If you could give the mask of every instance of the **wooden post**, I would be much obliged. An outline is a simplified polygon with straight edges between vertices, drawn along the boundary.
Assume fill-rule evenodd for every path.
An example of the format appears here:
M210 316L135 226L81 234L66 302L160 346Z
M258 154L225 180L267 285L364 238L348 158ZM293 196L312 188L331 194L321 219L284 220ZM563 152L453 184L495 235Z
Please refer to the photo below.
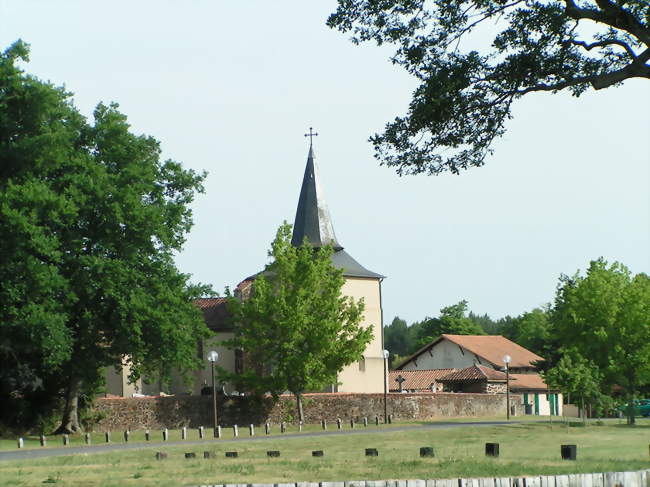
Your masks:
M69 445L69 435L67 434L63 434L62 439L64 447Z
M107 431L105 433L105 441L106 443L110 443L110 433L111 432Z
M286 423L283 421L282 420L280 427L281 425L281 433L285 433L286 431Z
M129 430L125 430L123 435L124 437L124 441L127 442L129 441L129 437L130 433Z
M146 429L148 430L145 430L145 441L150 441L150 430Z
M85 433L85 443L86 445L90 445L92 440L91 439L91 434L89 433Z

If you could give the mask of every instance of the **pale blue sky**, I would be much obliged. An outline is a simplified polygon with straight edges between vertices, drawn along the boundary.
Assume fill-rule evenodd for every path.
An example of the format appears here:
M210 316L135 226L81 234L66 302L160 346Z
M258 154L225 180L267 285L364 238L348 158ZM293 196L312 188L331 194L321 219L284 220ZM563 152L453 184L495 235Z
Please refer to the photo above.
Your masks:
M415 82L387 60L391 49L352 45L345 36L323 25L335 1L176 1L0 0L0 43L2 50L19 37L33 46L28 71L74 92L77 105L88 116L97 102L118 102L137 133L151 134L161 141L164 156L183 162L187 167L209 171L205 194L194 203L195 226L177 262L180 268L219 291L264 267L268 246L281 222L294 217L308 145L303 135L312 124L321 135L315 139L315 152L338 239L361 264L384 275L384 314L386 324L397 314L409 322L436 315L440 308L467 298L473 311L497 317L515 315L552 300L559 275L585 268L590 260L600 256L625 263L636 273L650 270L650 83L639 80L576 99L567 95L533 94L517 104L507 134L496 143L486 166L457 175L403 177L375 163L368 137L406 109Z

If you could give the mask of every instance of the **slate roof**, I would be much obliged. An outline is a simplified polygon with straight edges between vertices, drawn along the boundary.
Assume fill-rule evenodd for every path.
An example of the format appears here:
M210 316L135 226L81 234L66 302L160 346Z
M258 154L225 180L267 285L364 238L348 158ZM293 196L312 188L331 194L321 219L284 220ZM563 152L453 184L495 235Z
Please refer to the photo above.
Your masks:
M455 369L433 369L431 370L420 370L398 371L394 370L389 372L389 389L392 391L399 391L399 385L395 380L401 375L405 380L402 384L402 388L408 390L426 390L430 391L433 383L438 382L440 378L445 376L457 370Z
M457 335L443 334L437 339L423 347L395 368L400 369L405 365L415 359L420 355L429 350L443 340L448 340L476 355L481 359L499 368L504 367L503 357L510 354L511 360L509 368L534 368L534 362L543 361L543 358L506 338L500 335Z
M213 331L229 331L231 328L228 319L229 315L226 303L227 303L227 298L216 297L218 298L199 298L193 303L202 310L207 327Z
M300 246L306 238L313 247L322 247L331 243L335 250L339 250L343 248L337 241L329 212L319 180L317 166L314 161L313 148L310 146L293 228L292 245Z
M292 245L297 246L301 245L305 237L313 247L318 248L331 244L335 251L332 256L331 261L334 267L342 269L345 277L353 277L381 279L385 276L369 270L364 267L347 253L337 239L335 234L331 217L320 184L317 164L315 163L313 147L310 145L300 194L293 227Z
M474 365L463 369L452 372L438 379L439 382L469 382L478 381L501 382L506 382L507 378L505 373L492 369L492 368L480 365Z

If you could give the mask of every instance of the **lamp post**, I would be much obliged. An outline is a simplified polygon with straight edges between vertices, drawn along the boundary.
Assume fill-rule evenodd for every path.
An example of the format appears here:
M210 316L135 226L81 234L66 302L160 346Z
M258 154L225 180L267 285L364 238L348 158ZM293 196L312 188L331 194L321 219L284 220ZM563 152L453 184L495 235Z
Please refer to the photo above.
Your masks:
M217 412L216 383L215 382L215 372L214 368L220 354L213 350L208 353L207 359L211 362L212 385L213 411L213 434L216 436L217 432L218 421Z
M509 395L510 391L509 386L509 364L511 360L511 358L508 354L503 357L503 363L505 364L506 380L506 393L507 415L507 420L511 419L510 418L510 400Z
M383 351L384 363L384 424L388 424L387 406L387 402L388 384L387 377L388 365L389 351L384 349Z

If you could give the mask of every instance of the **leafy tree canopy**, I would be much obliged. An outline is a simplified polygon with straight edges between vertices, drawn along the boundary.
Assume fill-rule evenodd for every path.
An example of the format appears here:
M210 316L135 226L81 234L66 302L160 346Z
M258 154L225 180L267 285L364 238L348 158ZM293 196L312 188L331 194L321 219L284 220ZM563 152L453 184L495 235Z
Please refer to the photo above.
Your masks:
M337 382L337 375L344 367L361 358L364 350L373 338L372 327L361 326L364 306L362 299L357 302L341 294L344 279L341 270L332 266L331 261L333 250L330 246L314 250L306 240L300 247L291 246L291 226L285 223L279 229L268 254L272 261L263 273L256 276L250 296L231 298L229 305L235 337L222 343L228 347L243 350L247 365L241 373L233 373L219 367L219 375L221 379L233 382L246 390L261 393L270 392L273 396L288 390L296 396L299 419L303 421L302 394L307 391L320 389Z
M494 140L503 134L506 120L511 117L511 103L529 93L568 90L577 97L591 87L597 90L616 85L629 78L650 78L650 2L644 0L339 0L337 10L327 20L328 26L353 34L353 42L373 41L380 45L385 43L394 44L397 49L391 60L405 69L421 83L413 94L408 113L388 124L383 133L371 136L376 158L383 164L395 168L399 174L454 172L483 164ZM486 35L493 37L489 46L484 40Z
M463 300L456 304L441 309L440 314L438 318L428 318L421 322L416 324L418 338L417 349L433 341L443 334L470 335L484 335L485 333L481 326L471 319L467 317L467 309L468 305L467 301Z
M98 105L91 124L73 106L70 93L30 76L16 66L18 60L28 58L28 47L19 40L0 56L0 264L0 388L16 401L2 403L7 409L18 408L43 390L55 398L62 392L67 399L60 431L78 431L77 402L82 391L92 392L102 380L104 367L119 367L126 356L132 365L131 378L165 375L173 365L183 371L200 364L196 351L197 341L209 333L192 300L207 291L204 287L191 285L173 264L173 253L180 250L192 222L189 207L204 178L173 161L161 161L159 143L151 137L134 135L116 105Z
M578 355L596 368L602 391L609 395L614 385L621 387L630 401L642 387L650 384L650 278L642 273L633 276L625 266L617 262L610 265L602 258L591 262L585 275L562 276L552 312L552 331L561 347L560 352L564 355L568 354L575 360Z

